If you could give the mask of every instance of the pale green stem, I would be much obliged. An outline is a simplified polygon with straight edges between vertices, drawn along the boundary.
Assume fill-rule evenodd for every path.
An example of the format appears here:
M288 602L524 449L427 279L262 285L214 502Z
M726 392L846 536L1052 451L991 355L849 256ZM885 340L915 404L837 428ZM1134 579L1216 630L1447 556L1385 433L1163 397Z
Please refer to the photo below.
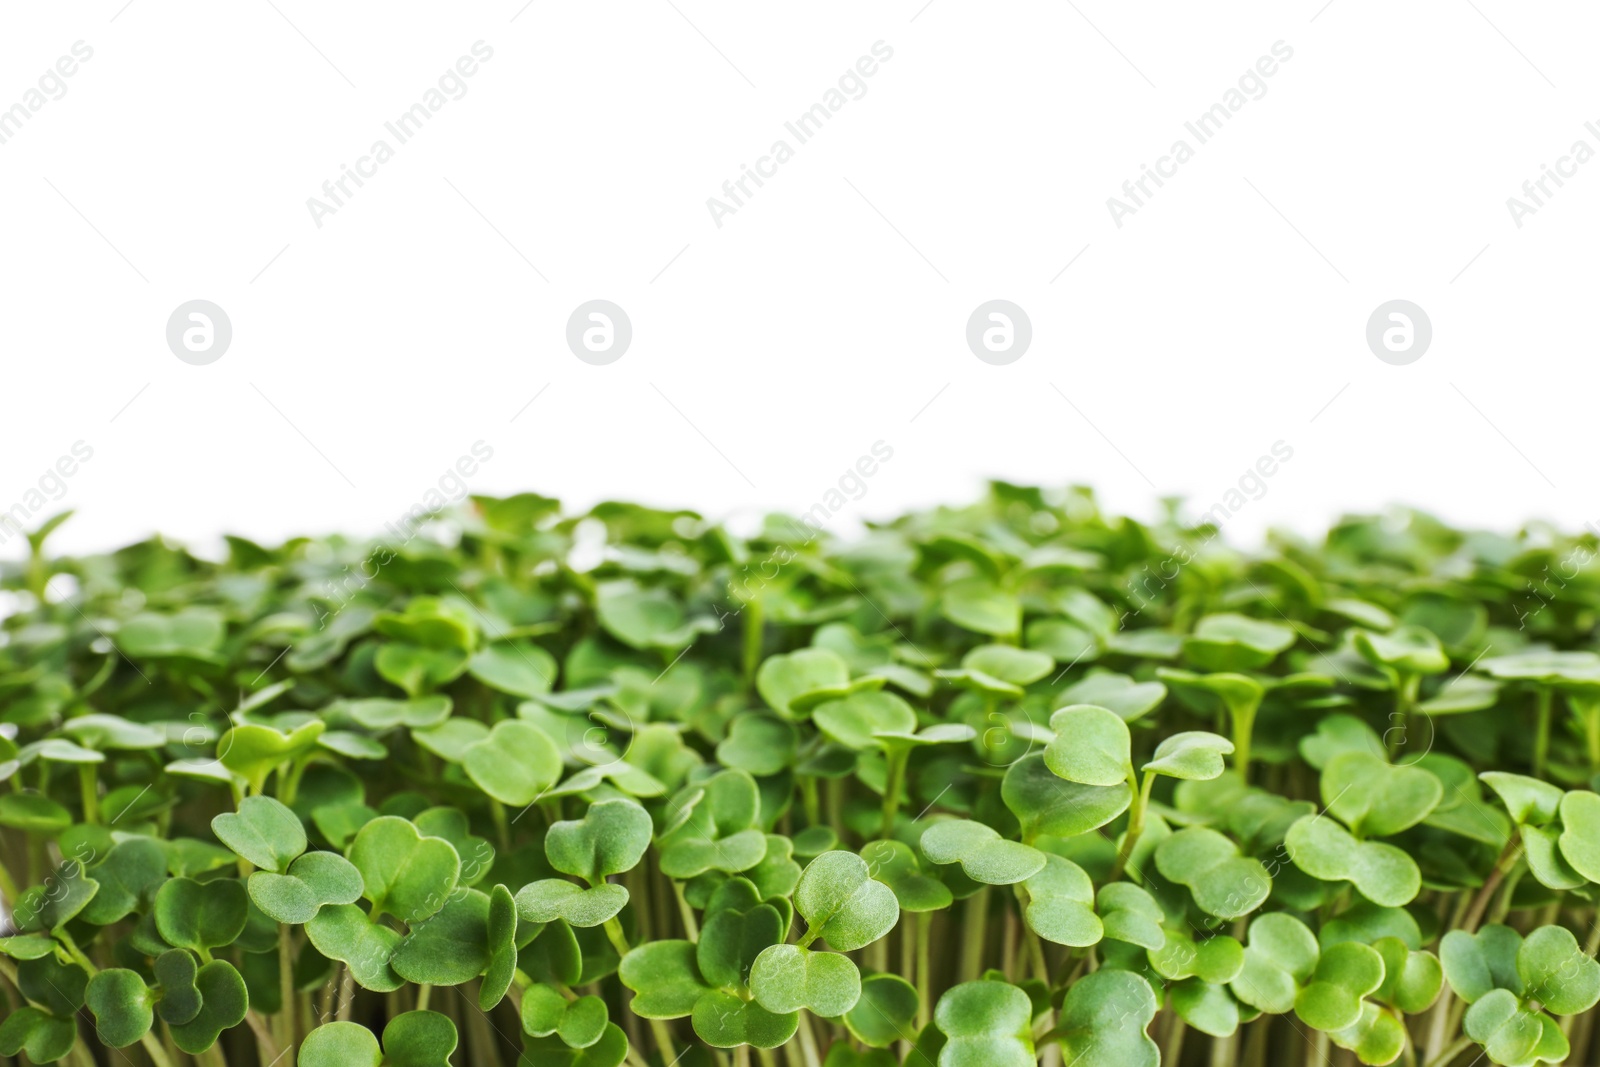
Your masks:
M1128 861L1143 832L1146 811L1157 775L1152 771L1145 774L1143 784L1139 784L1136 772L1130 766L1127 770L1129 784L1135 798L1130 809L1127 828L1108 881L1116 881L1121 877Z
M882 802L882 812L880 836L886 840L892 837L895 826L899 804L904 786L905 773L911 750L904 748L891 748L886 753L887 774Z

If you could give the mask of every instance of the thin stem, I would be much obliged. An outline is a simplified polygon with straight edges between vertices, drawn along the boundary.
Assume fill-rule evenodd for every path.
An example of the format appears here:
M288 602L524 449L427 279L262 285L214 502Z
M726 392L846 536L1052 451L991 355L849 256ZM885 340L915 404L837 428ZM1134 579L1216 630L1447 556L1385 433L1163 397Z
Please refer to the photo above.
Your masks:
M141 1035L140 1042L156 1067L173 1067L172 1061L161 1044L148 1030L145 1034Z
M886 840L892 837L895 826L904 783L905 773L910 754L909 748L891 748L886 753L887 776L882 801L880 836Z
M267 1022L255 1008L248 1008L245 1021L256 1038L260 1062L269 1064L278 1061L280 1054L276 1040Z
M1141 788L1135 772L1131 766L1127 770L1129 785L1135 792L1135 799L1130 809L1127 829L1108 880L1115 881L1121 877L1133 850L1142 835L1146 811L1157 775L1153 772L1146 772Z
M698 924L692 909L686 899L681 883L674 880L671 883L687 939L698 943L699 937L699 931Z
M807 1067L822 1067L822 1062L819 1055L814 1035L811 1026L811 1015L807 1012L802 1012L799 1019L798 1032L802 1054Z
M292 1055L297 1031L295 1017L292 944L293 928L280 924L278 944L279 984L281 1003L279 1011L273 1018L275 1039L281 1053Z
M991 886L985 885L967 899L965 906L966 918L961 959L961 973L963 981L972 981L980 977L986 944L988 915L991 891Z
M1160 1058L1160 1063L1172 1067L1176 1067L1181 1061L1182 1050L1187 1027L1182 1017L1173 1013L1164 1048Z
M931 947L929 934L932 918L929 912L915 913L915 922L908 928L916 942L915 949L916 957L915 980L918 996L917 1024L919 1032L928 1025L931 1018Z
M1457 1039L1448 1046L1438 1055L1428 1061L1425 1067L1447 1067L1459 1055L1470 1048L1474 1043L1471 1038L1463 1036Z
M1251 760L1253 725L1261 698L1257 697L1237 704L1230 704L1228 709L1232 723L1232 738L1234 745L1235 770L1241 781L1248 782L1249 766Z
M495 828L502 855L509 854L511 850L509 825L507 820L505 808L500 802L490 798L489 803L491 815Z
M336 1014L337 1021L349 1021L352 1013L355 993L355 985L353 975L347 963L343 969L340 986L339 999Z
M820 806L816 776L799 775L803 808L808 826L821 825Z
M1548 753L1552 714L1553 690L1547 686L1540 685L1536 692L1536 727L1532 763L1532 776L1542 777Z
M1496 889L1519 857L1521 849L1520 837L1513 835L1508 841L1489 876L1476 893L1462 921L1460 929L1468 933L1475 932Z
M95 765L88 763L78 764L78 772L84 821L90 824L98 824L100 820L98 797L98 783Z
M1498 923L1502 921L1510 909L1514 892L1523 875L1527 870L1526 865L1516 864L1505 879L1493 909L1489 914L1488 923Z
M742 660L743 673L747 686L753 686L756 671L761 659L764 626L762 602L758 599L753 598L746 602L743 609Z

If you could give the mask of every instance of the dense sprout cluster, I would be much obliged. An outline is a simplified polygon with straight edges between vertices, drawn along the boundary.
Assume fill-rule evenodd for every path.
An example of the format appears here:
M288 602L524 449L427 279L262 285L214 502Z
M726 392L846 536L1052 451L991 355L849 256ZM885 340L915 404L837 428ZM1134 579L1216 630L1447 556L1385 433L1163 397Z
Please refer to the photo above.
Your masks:
M1596 539L1535 527L1510 535L1455 530L1416 512L1341 521L1319 543L1279 534L1250 554L1225 547L1213 526L1107 518L1088 493L993 484L978 505L916 513L841 539L781 516L745 537L695 515L612 502L575 517L546 497L479 498L384 545L329 537L265 546L235 537L209 560L156 538L100 557L53 558L37 530L27 560L0 571L0 1056L34 1063L348 1067L528 1064L532 1067L941 1067L1368 1064L1591 1063L1600 948L1600 670Z

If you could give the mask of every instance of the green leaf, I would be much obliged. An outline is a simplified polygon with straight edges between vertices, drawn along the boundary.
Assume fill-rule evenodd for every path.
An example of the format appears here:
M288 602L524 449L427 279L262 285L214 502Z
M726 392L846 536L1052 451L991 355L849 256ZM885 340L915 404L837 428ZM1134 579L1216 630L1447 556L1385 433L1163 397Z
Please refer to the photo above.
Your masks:
M1061 709L1051 715L1050 726L1057 736L1045 750L1045 762L1051 771L1065 780L1083 785L1110 787L1128 779L1131 763L1131 737L1126 723L1112 711L1092 705L1080 705Z
M479 1009L487 1013L504 998L512 983L516 972L518 916L513 896L507 887L497 884L490 891L486 930L489 958L479 990Z
M558 821L551 825L545 838L545 850L552 866L560 872L593 881L631 870L639 862L650 842L653 828L649 815L640 805L630 800L614 799L592 804L581 820Z
M193 1021L203 1007L203 997L198 987L199 969L194 956L186 950L172 949L158 955L152 966L152 972L161 990L160 1000L156 1007L161 1019L170 1024L184 1024Z
M586 888L561 879L543 879L524 886L515 896L518 913L523 920L534 923L546 923L561 919L576 927L587 928L598 926L617 915L628 902L628 891L623 886L605 883Z
M0 1024L0 1056L14 1056L23 1051L33 1063L50 1063L65 1057L71 1050L77 1038L77 1029L73 1020L48 1014L30 1006L23 1006L11 1012Z
M1165 918L1162 908L1146 890L1127 882L1113 882L1102 886L1096 896L1096 907L1103 925L1105 938L1140 946L1150 950L1160 949L1165 943L1165 934L1161 925Z
M1564 794L1561 789L1535 778L1507 772L1490 771L1479 774L1480 779L1493 789L1507 809L1513 821L1520 826L1545 826L1557 820Z
M381 1067L383 1058L378 1039L364 1026L350 1022L336 1021L319 1026L310 1032L301 1044L297 1057L298 1067Z
M1029 928L1047 941L1074 947L1084 947L1098 943L1104 934L1103 922L1093 911L1095 896L1092 880L1082 868L1063 857L1046 854L1046 865L1023 883L1027 896L1024 918Z
M1369 1002L1364 1002L1357 1023L1329 1034L1330 1038L1337 1046L1356 1052L1358 1060L1365 1064L1381 1065L1393 1062L1404 1049L1407 1037L1404 1023L1392 1014Z
M871 876L890 887L902 911L923 912L943 910L951 905L953 896L949 888L937 878L923 870L913 849L902 841L881 840L868 843L859 853L867 863Z
M1372 946L1384 960L1384 981L1373 997L1404 1014L1420 1014L1432 1005L1442 988L1443 972L1439 959L1430 953L1411 949L1398 937L1383 937L1374 942Z
M700 633L715 632L719 624L712 618L688 618L681 604L664 589L639 587L630 581L604 582L596 593L596 614L602 627L625 645L640 649L678 649L690 644Z
M701 977L696 962L696 946L692 942L680 940L658 940L635 947L622 959L618 972L620 982L635 994L630 1006L634 1014L647 1019L672 1019L690 1015L701 995L712 989Z
M782 912L772 903L763 901L757 887L745 878L731 878L716 890L707 906L697 945L696 960L700 974L714 986L739 992L747 986L750 968L762 951L783 941L788 925L788 912Z
M1381 843L1359 841L1332 820L1315 815L1301 818L1291 826L1285 838L1285 848L1291 861L1312 877L1327 881L1351 881L1368 900L1385 906L1400 907L1415 898L1421 886L1420 872L1414 860L1400 849Z
M1600 881L1600 794L1587 791L1571 791L1563 796L1559 806L1562 828L1558 842L1561 855L1575 872L1592 882Z
M945 587L941 594L940 604L942 612L948 620L968 630L994 636L1014 636L1020 632L1022 610L1020 601L1015 594L1004 591L986 579L971 578L958 580Z
M594 1043L581 1047L573 1047L561 1037L533 1038L524 1043L525 1054L518 1061L519 1067L618 1067L626 1059L629 1049L627 1038L622 1029L613 1023L607 1023Z
M398 1014L384 1027L382 1051L376 1037L362 1025L348 1022L325 1023L310 1032L301 1045L297 1061L300 1067L447 1067L459 1041L454 1025L448 1017L431 1011L420 1010Z
M137 1041L149 1031L154 1021L153 1003L154 995L135 971L119 968L111 968L99 972L88 981L85 998L86 1004L95 1017L97 1036L101 1042L113 1048L123 1048Z
M1486 924L1474 934L1455 929L1445 934L1440 945L1440 959L1444 975L1455 994L1467 1003L1473 1003L1494 989L1506 989L1519 996L1525 991L1517 965L1522 938L1515 930L1500 924Z
M363 896L373 904L373 919L387 913L408 924L418 922L437 911L455 888L460 877L460 860L453 847L442 838L425 837L407 820L394 816L382 816L364 825L351 844L348 856L363 880Z
M245 724L232 727L219 738L217 746L217 760L229 770L243 777L257 794L261 792L268 777L279 767L312 751L327 725L322 720L311 720L286 733L263 725Z
M1361 1018L1362 998L1376 991L1385 979L1383 957L1372 947L1355 942L1342 942L1323 951L1307 984L1298 993L1295 1000L1295 1014L1307 1025L1317 1030L1336 1031L1356 1025Z
M1250 924L1240 972L1230 983L1230 989L1240 1001L1260 1011L1271 1014L1283 1014L1294 1008L1300 987L1310 980L1320 957L1320 950L1315 935L1299 920L1285 913L1275 912L1257 916Z
M1213 1037L1227 1037L1236 1032L1240 1019L1239 1004L1225 986L1210 983L1198 978L1187 978L1173 983L1168 992L1173 1009L1190 1027Z
M194 984L200 995L201 1009L189 1022L177 1025L169 1024L169 1032L178 1048L191 1055L198 1055L213 1046L221 1032L238 1025L244 1020L249 1004L248 992L244 980L232 964L221 960L214 960L199 967Z
M776 1048L786 1043L796 1032L799 1017L797 1012L774 1014L759 1004L720 990L711 990L701 995L693 1006L692 1021L695 1032L706 1044L727 1049L746 1043L758 1048Z
M324 905L350 905L363 897L362 875L351 862L334 852L316 851L301 855L290 864L285 875L260 870L251 874L248 881L249 896L260 910L278 922L298 925L310 921Z
M482 683L498 691L526 698L535 698L551 692L559 670L555 659L545 649L526 641L503 641L486 646L474 655L468 663L467 672Z
M36 834L55 835L74 823L72 812L64 806L42 795L31 793L8 793L0 797L0 825Z
M887 1049L896 1041L913 1041L916 1037L915 1019L918 1008L918 997L915 987L905 979L895 974L874 974L861 979L859 1000L844 1016L845 1026L857 1040L874 1048Z
M1352 715L1341 713L1327 716L1318 721L1315 733L1302 737L1298 746L1302 757L1313 767L1319 770L1325 768L1330 760L1341 753L1355 751L1366 752L1381 759L1386 759L1386 751L1383 743L1375 731L1362 720Z
M117 922L134 912L147 910L157 890L167 877L166 856L159 843L150 838L126 838L113 846L102 861L89 872L100 887L78 915L81 920L95 925L104 926Z
M1088 704L1107 708L1129 723L1138 719L1158 707L1167 694L1166 687L1159 681L1136 682L1129 676L1113 672L1096 669L1060 693L1059 699L1067 705Z
M1530 1065L1536 1061L1535 1053L1544 1039L1545 1029L1542 1014L1525 1007L1509 990L1497 989L1480 998L1468 1009L1463 1018L1463 1028L1466 1034L1483 1046L1492 1062L1507 1065Z
M1179 831L1162 841L1155 849L1155 864L1163 877L1189 888L1197 906L1209 914L1222 918L1238 918L1254 910L1265 900L1271 888L1271 876L1259 861L1241 855L1237 845L1220 833L1204 827L1191 827Z
M899 909L895 895L887 885L872 878L867 862L855 853L836 850L817 855L805 868L794 892L794 907L807 924L807 940L822 938L837 951L846 952L862 948L887 934L898 921Z
M682 822L662 834L656 841L661 854L660 871L672 878L689 879L714 869L730 874L752 868L764 858L767 839L755 826L762 800L754 778L742 770L726 770L706 779L674 800L672 807L679 811Z
M170 945L199 952L233 943L244 930L248 911L248 899L244 883L234 879L221 879L203 883L189 878L174 878L164 883L156 894L153 910L156 925L162 938Z
M489 924L490 903L488 895L476 890L458 888L437 912L415 924L394 950L389 962L395 973L409 982L445 986L460 985L481 975L490 963Z
M1366 660L1375 666L1408 675L1430 675L1440 673L1449 668L1449 659L1443 650L1438 638L1430 631L1418 626L1401 626L1389 634L1382 635L1364 631L1355 631L1354 646Z
M1019 819L1024 840L1030 841L1040 835L1069 838L1089 833L1105 825L1129 808L1134 793L1126 781L1112 787L1087 786L1063 780L1049 769L1042 754L1034 753L1018 760L1006 770L1001 791L1004 804Z
M832 739L854 750L874 749L882 746L879 734L907 734L916 730L917 714L905 700L893 694L880 691L853 693L843 699L826 701L816 706L812 712L813 722Z
M1600 1000L1600 964L1582 951L1570 930L1560 926L1543 926L1534 930L1525 937L1517 953L1516 969L1525 987L1527 997L1539 1001L1544 1008L1556 1015L1576 1015L1588 1010Z
M1297 633L1290 627L1230 613L1204 616L1197 624L1193 636L1184 642L1184 655L1193 664L1206 671L1233 672L1258 669L1267 666L1279 654L1294 644Z
M501 721L494 726L487 737L466 747L462 752L461 763L472 781L496 802L521 808L533 803L560 778L562 771L561 756L553 741L533 723L518 719Z
M398 700L386 698L368 698L345 701L333 706L329 710L337 709L368 730L385 731L399 727L420 730L438 726L449 718L453 702L448 696L437 695L408 700Z
M934 1023L947 1039L938 1056L938 1067L1030 1067L1036 1062L1031 1030L1033 1006L1025 991L1002 981L969 981L950 988L940 997L934 1012ZM1098 1019L1097 1002L1076 1013L1088 1019L1079 1025L1090 1029ZM1066 1057L1068 1062L1076 1062L1082 1051L1068 1046ZM1090 979L1107 972L1096 972L1074 985L1068 997ZM1081 1067L1090 1067L1097 1062L1112 1063L1107 1061L1086 1061ZM1068 1008L1063 1004L1063 1022ZM1086 1000L1097 1001L1093 994Z
M1004 839L988 825L972 821L951 819L935 823L922 834L920 845L923 855L936 864L960 864L964 873L975 881L996 885L1005 885L1023 881L1040 871L1045 866L1045 854L1032 847Z
M1357 837L1381 837L1396 834L1422 821L1443 800L1443 786L1433 774L1417 766L1395 766L1367 752L1345 752L1331 758L1322 771L1320 789L1327 810L1346 824Z
M109 714L91 713L73 718L62 724L59 732L84 746L95 751L116 750L143 750L160 748L168 742L164 731Z
M169 615L146 612L133 616L123 623L117 632L118 647L122 654L132 659L187 658L208 662L220 662L219 652L225 638L226 626L222 615L213 609L195 607L185 609Z
M815 952L795 945L775 944L763 950L750 968L750 989L757 1002L768 1011L779 1015L805 1008L822 1017L838 1017L854 1007L861 994L861 978L855 964L848 958L836 952Z
M716 747L716 757L723 765L740 769L757 776L774 775L793 763L798 748L798 735L794 724L774 716L756 712L747 712L736 716L730 724L728 734Z
M972 649L962 657L961 664L964 669L981 673L1018 687L1025 687L1048 676L1055 664L1051 656L1042 652L1023 649L1011 645L987 644Z
M791 653L774 655L763 661L756 675L757 690L768 706L786 718L797 719L817 704L847 695L850 689L849 665L835 653L821 649L802 649Z
M354 981L363 988L379 992L389 992L400 988L404 980L390 967L390 960L403 935L372 920L357 905L324 906L304 927L312 944L323 956L347 964Z
M18 929L24 932L52 932L59 929L85 909L98 892L100 884L85 874L83 864L75 859L67 859L47 873L44 884L25 890L17 900L13 913Z
M1168 929L1165 933L1165 944L1158 950L1147 954L1151 966L1161 977L1173 981L1196 977L1207 983L1220 985L1233 981L1240 975L1244 961L1244 952L1239 942L1225 934L1198 941L1186 930L1178 931Z
M1158 1000L1144 977L1127 971L1102 969L1082 977L1070 987L1062 1004L1057 1028L1061 1033L1065 1061L1083 1067L1157 1067L1160 1058L1157 1046L1145 1031L1157 1012ZM974 1058L973 1064L991 1062Z
M1226 768L1223 757L1234 752L1234 746L1232 742L1216 734L1202 731L1189 731L1170 735L1159 744L1152 759L1143 765L1143 771L1186 780L1209 780L1221 776Z

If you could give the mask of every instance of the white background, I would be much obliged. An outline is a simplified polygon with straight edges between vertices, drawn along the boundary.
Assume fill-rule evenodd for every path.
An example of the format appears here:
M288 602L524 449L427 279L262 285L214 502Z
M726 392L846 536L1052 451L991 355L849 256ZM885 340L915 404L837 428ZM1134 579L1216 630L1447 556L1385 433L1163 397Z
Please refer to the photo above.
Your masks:
M1340 513L1409 501L1461 522L1507 528L1538 516L1573 525L1594 519L1594 255L1600 160L1585 167L1518 229L1505 201L1562 156L1600 114L1599 11L1587 4L1452 0L1195 4L905 2L768 5L658 0L429 5L97 0L72 4L7 4L0 13L0 109L16 103L80 39L95 54L1 149L0 510L18 502L78 439L95 451L47 510L78 508L57 547L103 549L158 529L203 545L225 530L264 539L338 529L373 533L411 506L479 439L495 449L472 492L539 490L578 506L619 497L725 515L811 507L876 440L895 452L835 525L974 496L985 478L1096 486L1110 507L1148 517L1167 493L1207 508L1280 439L1295 453L1226 531L1246 542L1274 523L1310 530ZM1105 203L1177 139L1280 39L1294 57L1121 229ZM481 39L494 56L347 204L316 227L305 202L357 158ZM894 56L747 204L716 227L705 202L758 157L880 40ZM1432 317L1433 347L1409 367L1382 364L1364 343L1367 316L1391 298L1415 300ZM990 298L1014 300L1032 317L1033 347L1008 367L983 364L965 346L966 318ZM211 366L185 365L166 348L166 318L192 298L215 300L232 318L233 346ZM609 367L580 363L563 339L572 309L599 296L628 310L633 346Z

